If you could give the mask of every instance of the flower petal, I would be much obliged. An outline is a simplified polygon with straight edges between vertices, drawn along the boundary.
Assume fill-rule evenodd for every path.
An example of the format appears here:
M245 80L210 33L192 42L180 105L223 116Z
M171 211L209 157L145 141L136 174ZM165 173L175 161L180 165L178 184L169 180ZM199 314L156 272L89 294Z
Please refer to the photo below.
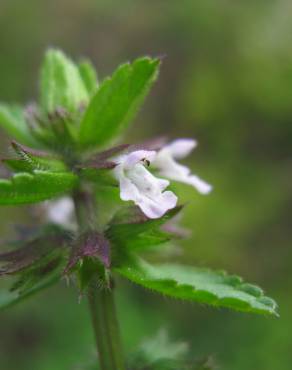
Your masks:
M127 201L132 200L136 203L140 198L140 193L138 189L134 183L128 178L126 176L122 175L120 178L120 196L122 200Z
M180 159L185 157L189 155L193 149L197 146L197 142L193 139L186 138L182 139L178 139L166 145L160 152L165 151L169 153L173 158Z
M127 201L132 200L143 212L148 218L158 218L165 214L170 209L175 207L177 202L177 197L170 191L164 191L169 184L168 180L157 178L145 168L145 167L141 162L142 159L152 158L156 153L141 151L130 153L131 158L124 157L120 164L114 169L114 173L120 184L120 195L121 199ZM132 162L132 166L128 165ZM137 162L137 157L140 160Z
M166 191L162 193L161 192L160 196L152 199L144 195L143 194L138 203L137 201L136 203L147 217L154 219L162 217L168 210L173 208L176 206L178 198L176 196L173 192L169 191Z
M138 163L132 169L127 172L128 177L137 185L142 192L146 194L150 197L159 195L159 193L165 189L169 185L169 181L165 179L161 179L156 177L150 172L140 163Z
M200 193L205 194L209 193L213 187L195 175L191 174L191 170L187 167L176 162L174 158L184 157L188 153L195 147L196 143L193 139L179 139L168 145L158 152L152 163L153 167L158 168L160 175L169 179L184 183L191 185L197 189Z
M191 185L197 189L201 194L207 194L212 191L213 187L209 184L197 176L196 175L192 175L185 178L184 182Z
M123 164L124 169L129 169L138 163L145 159L149 161L153 161L156 155L156 152L154 151L139 150L130 153L126 155L123 155L117 158L117 162L119 163L119 162Z

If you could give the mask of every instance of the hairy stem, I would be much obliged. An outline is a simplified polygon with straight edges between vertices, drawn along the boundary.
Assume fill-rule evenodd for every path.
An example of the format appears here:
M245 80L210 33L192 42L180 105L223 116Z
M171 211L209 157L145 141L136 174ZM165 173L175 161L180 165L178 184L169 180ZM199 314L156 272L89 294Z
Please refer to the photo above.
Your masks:
M121 344L118 323L115 310L114 297L113 291L109 290L99 290L91 288L88 293L89 304L91 313L92 322L95 334L101 369L104 370L125 370L124 362L121 348Z
M88 298L92 324L95 335L100 367L101 370L126 370L124 362L122 347L119 328L116 312L114 299L113 282L111 284L111 288L105 287L106 283L101 285L97 274L92 280L88 289ZM80 192L74 194L73 199L74 199L76 215L81 232L94 227L96 222L94 208L94 202L90 200L90 195Z

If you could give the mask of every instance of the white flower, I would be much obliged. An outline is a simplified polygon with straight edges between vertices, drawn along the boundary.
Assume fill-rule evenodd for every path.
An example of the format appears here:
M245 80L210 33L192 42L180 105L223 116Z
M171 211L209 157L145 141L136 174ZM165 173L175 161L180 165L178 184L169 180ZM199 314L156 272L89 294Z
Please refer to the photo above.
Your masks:
M185 157L196 147L197 143L194 139L178 139L165 146L158 152L153 161L151 165L159 170L159 174L169 179L189 184L196 188L200 193L205 194L209 193L212 189L212 186L207 183L194 174L192 174L189 168L180 164L175 161L175 159L180 159Z
M72 222L74 211L74 205L72 199L68 197L63 197L55 201L51 201L47 203L46 212L46 216L49 221L63 226L72 227L73 222Z
M118 179L120 186L120 196L122 200L127 201L132 200L143 212L146 216L153 219L158 218L165 214L170 209L175 208L177 201L177 197L170 191L164 191L169 184L169 181L163 179L157 178L148 171L145 166L155 160L156 152L154 151L137 150L128 154L122 155L115 159L117 165L114 170L114 176Z

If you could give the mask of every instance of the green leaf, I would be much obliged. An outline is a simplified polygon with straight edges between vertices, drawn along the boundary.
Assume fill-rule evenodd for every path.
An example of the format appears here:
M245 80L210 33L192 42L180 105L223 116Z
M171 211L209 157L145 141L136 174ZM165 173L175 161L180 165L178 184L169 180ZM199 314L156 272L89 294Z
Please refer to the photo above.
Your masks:
M81 168L79 173L81 178L87 181L89 181L100 187L103 186L117 187L117 182L115 178L113 177L112 172L107 169L84 168Z
M166 330L160 330L155 337L145 340L134 353L130 355L128 361L129 369L138 370L206 370L211 370L216 368L211 356L199 360L195 360L190 357L188 353L189 352L188 344L184 342L171 342L168 337Z
M22 159L3 159L2 162L8 167L14 171L19 172L32 172L36 170L40 170L54 172L65 172L66 170L66 165L61 161L57 159L51 158L33 158L33 161L26 160Z
M143 250L148 249L153 247L167 242L171 240L170 235L160 230L150 229L141 233L133 228L133 234L130 233L131 228L129 227L127 230L121 230L121 228L118 230L114 230L112 229L106 233L107 236L117 251L122 252L138 250ZM122 232L126 231L126 233Z
M262 290L255 286L248 285L248 290L240 277L234 276L230 276L222 272L215 272L207 269L203 269L173 264L151 265L142 260L138 260L136 265L126 265L116 269L117 272L128 279L144 287L160 293L164 295L180 299L194 301L220 307L225 307L240 311L267 314L277 315L277 306L274 300L264 296Z
M0 179L0 205L9 205L33 203L42 201L54 197L72 189L75 185L77 181L77 176L69 172L50 172L37 170L32 173L18 173L9 179Z
M39 147L39 146L33 136L32 136L23 114L23 110L21 107L14 105L8 105L0 104L0 126L6 131L8 135L20 142L26 145L34 147Z
M215 362L213 358L210 356L207 357L202 359L198 361L196 361L195 366L191 369L196 370L213 370L218 369L218 367Z
M29 148L25 148L16 142L13 141L11 144L19 159L3 159L2 162L8 167L14 171L19 172L32 172L35 170L40 170L54 172L66 172L67 169L65 163L59 159L55 158L44 152L39 152L33 151Z
M47 273L39 275L39 274L33 279L26 280L25 283L29 283L29 287L22 289L15 289L8 291L0 291L0 309L4 309L22 301L32 295L37 293L42 290L52 285L57 283L60 279L62 275L63 269L63 265L60 264L53 269Z
M139 58L131 64L128 63L120 66L111 78L105 79L98 89L95 95L92 99L86 111L80 127L80 139L82 147L93 147L106 144L113 139L124 130L142 103L152 84L155 80L158 74L159 61L157 59L145 58Z
M151 219L147 218L141 210L136 206L127 207L117 211L111 223L110 227L117 232L121 231L123 233L129 234L134 231L136 233L140 233L154 229L156 229L164 224L170 220L174 217L184 208L180 205L166 212L162 217L155 219Z
M137 250L145 250L169 241L171 240L171 235L164 231L160 227L172 218L182 209L179 206L169 211L162 217L158 219L148 219L138 211L136 207L130 209L125 213L123 209L116 214L111 224L106 232L106 236L111 242L115 250L118 254ZM139 221L139 217L145 218Z
M54 112L57 108L62 107L73 113L78 110L82 104L87 104L89 99L89 95L82 79L79 73L78 67L59 50L51 49L47 51L41 70L41 105L46 112Z
M86 88L89 95L90 97L94 94L98 87L98 80L95 68L94 67L89 60L85 60L78 64L78 66L80 75Z
M72 234L58 225L51 224L47 224L36 230L26 230L20 235L20 239L13 242L7 243L6 248L10 249L0 254L0 277L10 275L22 274L23 271L28 270L41 263L43 265L61 256L66 252L67 254L67 249L71 250Z
M145 365L149 366L159 360L163 359L174 360L178 360L184 357L188 351L188 347L187 343L183 342L171 342L166 331L162 329L152 338L150 338L142 342L137 351L132 356L133 367L140 365L146 366Z
M1 265L0 272L0 276L13 276L12 285L8 292L0 291L0 309L19 302L31 295L57 282L62 276L70 248L70 244L72 236L71 233L56 225L48 224L36 231L11 244L14 245L14 249L0 254L0 259Z

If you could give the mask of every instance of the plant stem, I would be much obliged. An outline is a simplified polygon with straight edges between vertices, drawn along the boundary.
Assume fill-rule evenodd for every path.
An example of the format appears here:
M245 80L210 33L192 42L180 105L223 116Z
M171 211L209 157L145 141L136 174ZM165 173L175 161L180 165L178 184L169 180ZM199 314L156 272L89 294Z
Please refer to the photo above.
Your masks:
M111 288L109 288L101 285L96 274L89 285L88 292L88 298L92 324L94 331L96 340L97 350L99 356L100 370L126 370L124 362L121 340L118 322L116 314L113 289L114 285L112 280ZM89 195L81 192L76 192L73 197L78 225L79 223L80 232L93 228L96 220L95 217L94 202L91 200Z
M115 310L114 295L112 291L103 289L103 290L94 289L92 286L88 293L89 305L91 313L92 322L95 334L97 347L99 355L101 370L125 370L124 362L121 347L121 343L118 323Z

